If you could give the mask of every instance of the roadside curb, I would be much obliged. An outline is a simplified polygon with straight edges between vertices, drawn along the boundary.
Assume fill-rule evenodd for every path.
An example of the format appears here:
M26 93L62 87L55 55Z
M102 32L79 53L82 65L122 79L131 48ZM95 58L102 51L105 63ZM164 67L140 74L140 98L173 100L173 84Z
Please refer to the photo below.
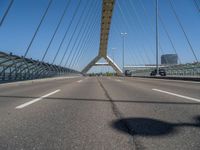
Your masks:
M39 79L29 80L12 82L0 83L0 87L10 86L15 85L22 85L28 84L32 83L30 84L34 83L38 83L48 81L52 81L66 79L79 78L82 76L66 76L64 77L59 77L47 78Z

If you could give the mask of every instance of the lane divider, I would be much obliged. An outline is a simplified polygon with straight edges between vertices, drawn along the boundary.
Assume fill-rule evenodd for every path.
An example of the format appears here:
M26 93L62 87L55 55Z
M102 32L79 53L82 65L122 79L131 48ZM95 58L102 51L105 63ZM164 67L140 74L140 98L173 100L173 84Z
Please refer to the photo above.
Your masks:
M76 82L80 83L84 81L82 80L87 80L89 78L87 77L78 81Z
M157 89L151 89L154 91L161 92L159 93L164 93L170 95L171 95L182 98L189 100L196 101L196 102L200 102L200 99L190 97L178 94L170 92Z
M122 82L122 80L121 79L117 79L109 77L107 78L110 80L116 80L114 81Z
M21 109L28 106L41 100L52 95L61 91L60 89L59 89L55 91L45 95L41 97L30 101L16 107L16 109Z
M122 80L116 79L115 80L115 81L122 82Z
M78 80L80 81L76 81L79 83L80 83L84 80Z

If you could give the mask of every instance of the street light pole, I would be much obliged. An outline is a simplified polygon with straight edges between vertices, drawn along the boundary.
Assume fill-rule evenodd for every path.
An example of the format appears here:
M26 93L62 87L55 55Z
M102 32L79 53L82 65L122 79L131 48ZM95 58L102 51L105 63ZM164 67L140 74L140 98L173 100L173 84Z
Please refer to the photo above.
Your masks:
M127 35L126 31L125 33L121 33L123 40L123 44L122 57L122 69L124 75L124 60L125 46L125 36Z
M159 11L158 6L158 0L156 0L156 76L159 76L159 38L158 23L158 14L159 13L158 9Z

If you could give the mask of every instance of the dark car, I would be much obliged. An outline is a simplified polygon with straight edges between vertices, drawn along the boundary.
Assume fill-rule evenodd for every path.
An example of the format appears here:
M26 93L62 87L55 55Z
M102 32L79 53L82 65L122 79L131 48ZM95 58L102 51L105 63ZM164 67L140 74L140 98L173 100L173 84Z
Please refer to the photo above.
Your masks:
M166 76L166 72L165 69L161 69L160 67L159 71L159 75L162 76ZM153 76L155 76L157 72L157 69L156 69L152 71L150 75Z
M128 77L132 76L132 72L129 70L125 70L125 76L129 76Z

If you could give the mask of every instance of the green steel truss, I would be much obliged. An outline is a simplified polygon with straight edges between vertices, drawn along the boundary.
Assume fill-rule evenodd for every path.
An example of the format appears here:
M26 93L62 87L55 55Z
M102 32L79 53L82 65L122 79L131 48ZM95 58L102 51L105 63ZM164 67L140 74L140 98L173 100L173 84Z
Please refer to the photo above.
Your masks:
M13 53L8 54L3 52L0 52L0 82L9 81L26 80L42 78L51 77L61 76L68 75L76 74L80 74L78 71L60 66L51 64L44 62L27 58L22 57L15 55L11 54Z

